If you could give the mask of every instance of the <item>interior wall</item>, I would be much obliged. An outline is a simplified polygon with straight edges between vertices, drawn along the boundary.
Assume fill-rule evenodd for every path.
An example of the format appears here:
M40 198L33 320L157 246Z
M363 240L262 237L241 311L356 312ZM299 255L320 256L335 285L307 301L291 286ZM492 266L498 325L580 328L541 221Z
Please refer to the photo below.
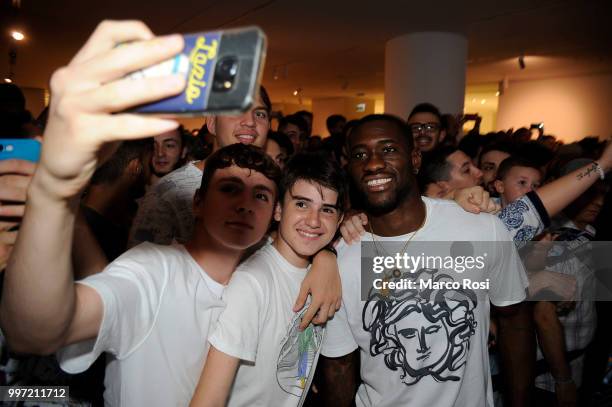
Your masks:
M533 123L543 122L545 127L545 133L554 135L559 139L567 143L581 139L586 136L598 136L602 139L612 137L612 103L610 99L612 92L612 73L594 75L558 78L515 82L511 81L499 99L499 107L497 121L497 129L528 127Z

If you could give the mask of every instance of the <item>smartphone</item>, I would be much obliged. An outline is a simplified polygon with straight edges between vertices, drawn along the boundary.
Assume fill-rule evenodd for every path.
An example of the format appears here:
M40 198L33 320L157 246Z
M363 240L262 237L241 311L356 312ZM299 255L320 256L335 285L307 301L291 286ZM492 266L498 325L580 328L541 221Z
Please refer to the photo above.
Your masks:
M39 162L41 144L39 141L32 139L0 139L0 160L15 159L27 160L33 162Z
M208 114L236 114L244 112L251 107L259 90L266 50L266 36L259 27L248 27L246 28L188 34L184 35L185 46L182 52L171 59L128 75L128 78L153 77L179 73L184 75L187 84L184 91L179 95L159 101L139 106L130 110L142 113L151 113L187 116L198 116Z

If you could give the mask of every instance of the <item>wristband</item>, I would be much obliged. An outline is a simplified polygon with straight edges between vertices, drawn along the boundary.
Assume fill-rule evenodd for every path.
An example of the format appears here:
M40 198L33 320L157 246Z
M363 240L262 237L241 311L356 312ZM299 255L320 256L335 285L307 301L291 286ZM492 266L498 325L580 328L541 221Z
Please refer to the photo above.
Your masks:
M603 169L599 163L600 162L595 161L594 163L596 167L595 169L599 175L599 177L601 180L605 180L605 173Z

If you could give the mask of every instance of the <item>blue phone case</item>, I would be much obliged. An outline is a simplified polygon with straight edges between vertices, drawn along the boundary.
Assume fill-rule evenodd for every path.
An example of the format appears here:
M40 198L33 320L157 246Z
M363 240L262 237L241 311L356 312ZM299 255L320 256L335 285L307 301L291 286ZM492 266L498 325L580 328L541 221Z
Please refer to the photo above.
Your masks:
M0 139L0 160L17 159L27 160L33 162L39 162L41 143L33 139Z

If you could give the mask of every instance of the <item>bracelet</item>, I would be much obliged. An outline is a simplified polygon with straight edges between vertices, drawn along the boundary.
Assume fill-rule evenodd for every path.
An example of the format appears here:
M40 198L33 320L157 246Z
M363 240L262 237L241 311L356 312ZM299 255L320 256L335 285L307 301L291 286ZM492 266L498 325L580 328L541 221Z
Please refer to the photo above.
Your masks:
M595 169L599 175L599 177L601 180L605 180L605 173L599 162L595 161L594 163L595 167Z

